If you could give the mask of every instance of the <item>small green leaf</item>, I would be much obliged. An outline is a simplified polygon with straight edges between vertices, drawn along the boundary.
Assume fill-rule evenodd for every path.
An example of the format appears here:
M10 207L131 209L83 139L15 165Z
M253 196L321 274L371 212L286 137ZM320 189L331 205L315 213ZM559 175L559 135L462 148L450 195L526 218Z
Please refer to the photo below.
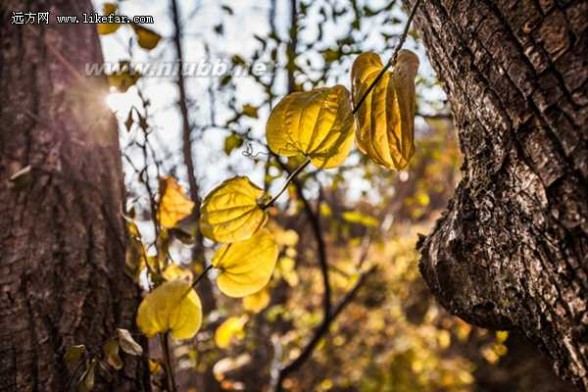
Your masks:
M73 346L69 346L66 350L64 357L65 361L70 364L76 364L82 357L86 352L86 347L83 345L75 345Z
M232 134L226 137L224 143L224 151L226 155L230 155L233 150L240 148L243 144L244 143L243 139L239 135L232 133Z
M257 107L254 106L249 104L245 104L243 107L242 112L245 116L257 119L258 117L258 111Z
M92 359L82 375L78 384L78 392L88 392L93 390L95 383L95 375L96 359Z
M127 132L130 132L132 126L134 122L133 115L133 109L130 109L127 117L124 123Z

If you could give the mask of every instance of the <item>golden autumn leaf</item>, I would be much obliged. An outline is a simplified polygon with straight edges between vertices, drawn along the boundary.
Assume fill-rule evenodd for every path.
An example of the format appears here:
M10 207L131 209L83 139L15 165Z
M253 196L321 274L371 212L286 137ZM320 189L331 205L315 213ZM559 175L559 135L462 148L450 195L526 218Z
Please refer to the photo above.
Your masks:
M131 87L136 84L141 75L138 71L133 70L129 62L130 61L120 61L119 71L112 73L107 75L108 82L110 86L114 88L121 93L125 93Z
M267 212L261 207L267 197L264 191L253 183L246 177L235 177L225 181L210 192L204 200L201 207L200 228L203 235L216 242L229 243L246 240L264 226L268 219Z
M177 279L162 284L147 295L140 304L137 314L137 324L140 329L148 338L160 333L170 332L172 337L179 340L192 338L200 329L202 321L202 308L200 300L196 293L192 288L190 282L185 280Z
M310 158L314 166L321 168L333 168L341 165L348 155L353 142L353 135L356 129L356 121L352 112L349 92L344 86L338 85L330 88L318 88L308 92L297 92L290 94L281 100L270 115L266 129L266 135L269 147L273 152L279 155L289 157L302 154Z
M254 118L258 118L258 108L255 106L249 104L245 104L244 106L243 104L242 114L248 117Z
M232 134L226 137L224 141L224 145L223 149L226 155L230 155L232 151L239 148L243 145L244 141L242 137L240 135L232 133Z
M214 335L214 339L216 344L218 348L225 349L229 347L233 341L237 340L241 340L244 338L245 334L244 328L249 319L247 316L243 316L239 317L231 317L225 320L216 330Z
M162 365L157 361L153 359L149 359L149 361L148 365L150 374L158 374L162 372Z
M140 47L147 50L151 50L157 46L161 38L159 34L150 29L144 27L134 23L131 25L136 34L138 43Z
M162 227L169 229L174 227L178 222L191 214L194 207L194 202L187 197L183 189L173 177L163 177L160 183L162 196L159 205L159 219Z
M299 235L295 230L289 229L285 229L283 228L273 221L267 226L274 236L276 242L279 246L288 247L295 247L299 240Z
M269 291L267 288L265 288L251 295L250 295L243 298L243 305L244 309L253 313L259 313L269 305L271 299Z
M270 232L266 229L261 229L249 240L224 245L217 250L212 260L212 265L219 270L217 285L224 294L231 297L240 298L257 292L267 285L274 270L279 252L279 248Z
M162 271L162 277L167 281L171 281L177 279L182 279L191 280L193 279L193 275L192 271L186 268L176 264L171 263Z
M105 35L113 33L119 29L121 25L120 23L98 23L97 26L98 33L101 35ZM114 13L118 10L118 6L113 3L105 3L103 6L103 15L107 16Z
M342 219L350 223L355 223L360 224L367 227L376 227L379 223L377 219L373 217L363 214L358 211L347 211L342 213Z
M415 85L414 81L419 65L418 57L413 52L406 50L400 50L393 71L384 73L358 110L357 115L359 126L357 130L356 138L359 149L377 163L389 169L401 169L406 167L414 152ZM384 67L379 56L374 53L364 53L355 60L352 69L352 92L354 104L357 105Z

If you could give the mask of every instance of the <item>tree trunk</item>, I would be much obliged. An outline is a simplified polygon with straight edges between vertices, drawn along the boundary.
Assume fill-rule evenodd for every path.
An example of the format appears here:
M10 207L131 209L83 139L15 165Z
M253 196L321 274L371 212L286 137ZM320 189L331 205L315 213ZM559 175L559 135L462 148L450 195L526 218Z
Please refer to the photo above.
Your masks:
M103 63L95 25L57 25L54 15L78 15L93 10L90 1L62 1L51 2L9 1L0 5L0 237L0 391L62 391L76 385L80 373L67 368L63 358L64 351L69 345L82 344L94 349L114 334L117 327L131 328L140 293L124 273L126 233L122 216L124 195L116 121L104 104L107 88L105 78L87 78L84 74L84 63ZM143 390L149 387L143 362L134 358L124 357L125 366L109 385L98 376L95 390ZM50 11L50 25L14 25L10 23L12 11ZM23 168L25 173L10 179Z
M422 36L434 66L448 94L459 131L460 146L464 155L463 178L445 213L431 234L420 242L421 272L437 299L449 310L471 323L490 328L520 331L551 356L558 374L573 381L580 389L588 390L588 156L587 151L588 83L588 2L584 0L424 0L415 16L415 24Z

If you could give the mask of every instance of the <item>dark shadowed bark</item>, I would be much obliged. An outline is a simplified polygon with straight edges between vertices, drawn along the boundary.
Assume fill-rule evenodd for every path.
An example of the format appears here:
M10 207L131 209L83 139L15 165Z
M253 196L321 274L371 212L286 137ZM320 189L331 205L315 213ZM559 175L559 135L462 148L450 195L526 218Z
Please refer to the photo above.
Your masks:
M62 1L47 3L39 1L7 1L0 5L0 356L0 391L63 391L76 382L63 359L65 348L76 343L95 348L114 334L116 327L131 328L139 296L138 288L124 274L126 232L122 217L124 194L116 122L104 103L107 86L104 78L86 78L83 64L103 62L95 25L57 25L54 15L78 15L93 10L90 1ZM110 386L97 375L97 390L139 391L149 387L142 362L124 356L125 368L116 374ZM14 11L52 11L50 25L11 25L10 14ZM26 168L31 170L10 181L15 173Z
M450 98L464 156L463 178L444 216L430 235L420 243L422 274L438 300L451 311L469 322L489 328L515 330L526 335L552 358L558 374L573 381L580 389L588 390L588 184L587 122L588 112L588 2L584 0L502 0L498 1L458 0L423 0L414 20L434 66Z

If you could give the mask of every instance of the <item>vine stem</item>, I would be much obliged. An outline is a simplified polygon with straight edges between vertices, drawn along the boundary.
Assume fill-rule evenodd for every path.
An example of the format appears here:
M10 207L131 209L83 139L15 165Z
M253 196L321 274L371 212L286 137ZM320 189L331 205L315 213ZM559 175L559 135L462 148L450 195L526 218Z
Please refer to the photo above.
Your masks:
M359 109L364 102L375 87L379 81L391 66L393 66L396 62L397 57L400 50L404 44L412 21L414 17L421 0L416 0L410 12L404 29L400 37L399 43L395 46L394 51L390 59L378 74L374 80L370 85L366 91L362 96L353 110L353 114L356 114Z
M213 267L211 263L210 265L206 266L206 267L195 280L192 285L192 288L195 288L198 284L207 274Z
M310 158L308 158L293 171L289 175L286 180L279 192L274 196L273 196L271 200L262 206L264 210L272 206L277 200L286 190L291 181L302 171L308 166L311 162Z
M171 361L171 357L169 345L169 333L160 334L160 340L164 357L164 361L166 370L166 377L168 385L169 392L175 392L177 391L175 382L175 378L173 366Z

